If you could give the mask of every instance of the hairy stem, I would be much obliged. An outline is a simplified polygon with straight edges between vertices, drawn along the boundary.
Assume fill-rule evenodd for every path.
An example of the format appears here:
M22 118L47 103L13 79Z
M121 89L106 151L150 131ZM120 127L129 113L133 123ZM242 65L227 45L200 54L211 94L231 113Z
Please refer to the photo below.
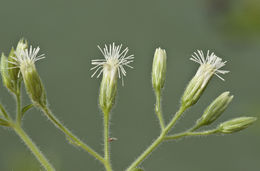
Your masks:
M16 95L17 111L16 116L16 123L19 125L21 125L22 116L21 111L21 97L20 92L18 92L14 95Z
M157 90L155 94L156 94L156 102L155 111L159 120L160 126L162 131L165 127L164 120L162 115L161 104L161 91Z
M20 126L21 125L14 124L13 127L14 130L19 137L23 140L26 145L34 155L41 164L46 170L47 171L55 171L54 167L52 166L46 158L41 152L38 148L30 138L24 131Z
M163 139L166 140L171 140L181 138L187 136L196 136L205 135L209 135L214 134L218 132L218 129L212 129L214 130L210 130L199 132L185 132L169 136L167 136Z
M44 113L56 127L60 129L67 137L72 143L80 147L86 151L105 165L105 161L103 157L99 155L99 154L86 144L83 142L72 133L64 126L62 124L57 118L53 115L48 107L43 105L44 106L40 106Z
M105 113L104 114L104 158L105 160L109 160L109 141L108 143L109 135L109 113L107 112Z
M106 164L105 162L106 167L105 165L107 171L112 171L110 161L110 156L109 151L110 153L109 144L109 113L108 111L104 111L104 157Z
M0 104L0 109L1 113L6 119L10 120L10 118L8 114L5 110L3 106Z
M127 171L131 171L139 165L149 154L157 148L164 139L167 134L177 121L180 117L182 114L186 109L185 107L181 106L177 113L175 115L170 122L162 131L159 137L143 152L128 168Z

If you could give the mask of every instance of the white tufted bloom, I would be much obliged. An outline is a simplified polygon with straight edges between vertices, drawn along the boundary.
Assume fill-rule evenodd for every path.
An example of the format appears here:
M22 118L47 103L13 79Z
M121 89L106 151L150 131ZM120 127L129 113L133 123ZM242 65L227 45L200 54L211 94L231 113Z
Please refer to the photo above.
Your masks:
M218 57L213 53L210 53L208 50L206 57L204 55L202 51L198 49L198 51L193 53L195 54L189 59L196 62L200 64L200 66L195 75L190 82L187 87L182 98L182 104L188 107L196 103L200 97L210 80L214 74L220 78L221 80L225 80L223 78L218 75L221 74L225 74L229 72L230 71L220 70L220 68L221 68L225 65L226 61L222 61L222 59Z
M116 46L114 42L113 44L105 45L106 46L102 49L99 45L98 47L103 55L104 57L104 59L98 59L92 60L91 64L96 66L91 68L91 70L95 70L91 77L94 77L97 73L97 79L104 71L104 66L106 65L110 67L115 69L117 73L119 78L122 78L122 85L123 83L123 76L126 76L126 72L124 67L126 66L130 68L134 68L131 66L130 67L130 63L132 63L134 58L134 55L131 55L127 56L129 49L127 48L121 51L122 45L123 44Z

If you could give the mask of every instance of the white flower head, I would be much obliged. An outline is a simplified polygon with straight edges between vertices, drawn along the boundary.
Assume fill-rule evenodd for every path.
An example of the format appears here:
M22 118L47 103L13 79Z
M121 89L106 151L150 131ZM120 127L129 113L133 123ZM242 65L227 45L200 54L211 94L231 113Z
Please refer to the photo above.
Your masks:
M102 74L104 70L104 66L108 65L109 67L113 68L117 71L119 79L120 78L122 78L122 85L123 83L123 76L126 76L126 72L124 66L126 66L130 68L134 68L131 66L130 67L130 63L132 63L134 58L134 55L131 55L127 56L129 49L127 48L121 51L122 45L123 44L116 46L114 42L113 44L105 45L106 46L102 49L99 45L98 47L104 57L104 59L98 59L92 60L91 64L96 66L91 68L91 70L95 70L91 77L94 77L97 73L97 78Z
M44 58L45 58L45 56L44 54L38 55L40 49L39 47L35 48L34 49L31 45L29 49L17 48L17 50L15 52L15 56L11 56L11 58L14 60L10 61L10 59L8 62L16 66L12 67L15 68L20 68L20 70L25 69L30 66L34 66L34 64L35 62Z
M200 67L205 67L212 71L212 72L222 80L224 81L224 79L218 74L225 74L229 72L230 71L220 70L223 66L225 66L226 61L222 61L222 59L215 55L214 52L210 53L208 49L206 56L204 54L202 50L197 50L197 52L194 52L194 53L190 59L191 60L195 62L200 64L202 66Z
M221 80L225 80L223 78L218 75L219 74L223 74L228 73L228 71L220 70L220 68L224 66L226 62L227 61L222 61L222 59L218 57L213 53L210 53L208 50L206 57L204 55L202 51L198 50L198 51L193 53L195 54L190 59L195 62L200 64L200 66L197 71L196 73L187 86L184 92L182 99L182 105L189 107L195 104L199 99L203 93L209 82L214 74L220 78Z

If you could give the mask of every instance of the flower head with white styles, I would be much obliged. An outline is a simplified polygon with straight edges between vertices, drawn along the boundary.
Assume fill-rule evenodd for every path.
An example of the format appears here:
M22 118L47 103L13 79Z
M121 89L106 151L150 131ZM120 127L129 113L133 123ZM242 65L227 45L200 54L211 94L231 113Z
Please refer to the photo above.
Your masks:
M202 66L200 67L206 68L212 72L222 80L224 81L224 79L218 74L225 74L229 72L230 71L220 70L223 66L225 66L226 61L222 61L222 59L215 55L214 52L210 53L208 49L206 56L206 58L202 50L197 50L197 52L194 52L194 53L190 59L191 60L195 62L200 64Z
M29 67L34 67L34 63L37 61L42 59L45 58L44 54L38 55L40 49L39 47L35 48L34 49L31 45L29 49L24 49L20 48L15 51L15 56L10 57L14 60L10 61L11 60L7 61L15 66L12 68L20 68L21 72L23 72L23 70Z
M220 68L221 68L225 65L226 61L222 61L222 59L218 57L213 53L210 53L208 50L205 58L204 53L200 50L199 49L198 51L194 53L190 59L190 60L195 61L195 62L200 64L200 66L195 75L191 80L187 86L182 98L182 104L187 107L188 107L196 103L199 99L214 74L220 78L221 80L225 80L223 78L218 75L221 74L225 74L229 72L230 71L220 70Z
M119 78L122 78L122 85L123 83L123 76L126 76L126 72L124 66L126 66L130 68L134 68L128 64L133 63L134 55L131 55L127 56L129 49L127 48L121 51L122 45L123 44L116 46L114 42L113 44L109 44L109 46L105 45L106 46L102 49L99 45L98 47L104 57L104 59L98 59L92 60L91 64L96 66L91 68L91 70L95 70L91 77L94 77L97 73L97 78L103 73L105 65L106 66L108 66L116 70Z

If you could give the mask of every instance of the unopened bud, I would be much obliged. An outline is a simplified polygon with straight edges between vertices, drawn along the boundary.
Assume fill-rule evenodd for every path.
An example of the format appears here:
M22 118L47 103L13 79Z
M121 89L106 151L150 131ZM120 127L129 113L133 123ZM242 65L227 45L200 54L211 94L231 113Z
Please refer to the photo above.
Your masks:
M108 64L104 64L103 69L103 76L100 87L100 91L99 100L100 106L104 113L105 112L110 112L111 109L114 103L117 90L117 67Z
M234 97L229 95L229 92L224 92L219 96L207 107L202 116L197 122L197 125L208 125L215 121L226 109L231 101L232 101L233 98Z
M8 71L10 78L14 83L15 84L17 84L18 76L19 72L19 68L15 66L17 65L13 64L16 63L15 58L15 50L16 49L12 48L9 54L8 59Z
M226 134L236 132L244 129L248 127L254 123L257 119L256 117L240 117L238 118L232 119L223 123L222 122L219 126L219 130L221 133L225 133Z
M20 70L16 63L17 63L16 58L17 54L19 57L23 51L28 48L28 44L26 40L22 39L21 38L17 45L16 49L12 48L9 55L8 60L9 62L8 66L9 70L8 70L11 80L13 80L15 85L16 83L17 85L17 80L19 79L18 75L19 75Z
M165 82L166 70L166 51L164 49L158 48L157 48L154 55L152 71L152 81L153 87L155 91L160 91L163 87Z
M14 83L11 79L8 71L8 61L5 55L2 52L1 59L1 69L0 67L1 71L2 79L3 83L11 92L15 92L15 88Z

